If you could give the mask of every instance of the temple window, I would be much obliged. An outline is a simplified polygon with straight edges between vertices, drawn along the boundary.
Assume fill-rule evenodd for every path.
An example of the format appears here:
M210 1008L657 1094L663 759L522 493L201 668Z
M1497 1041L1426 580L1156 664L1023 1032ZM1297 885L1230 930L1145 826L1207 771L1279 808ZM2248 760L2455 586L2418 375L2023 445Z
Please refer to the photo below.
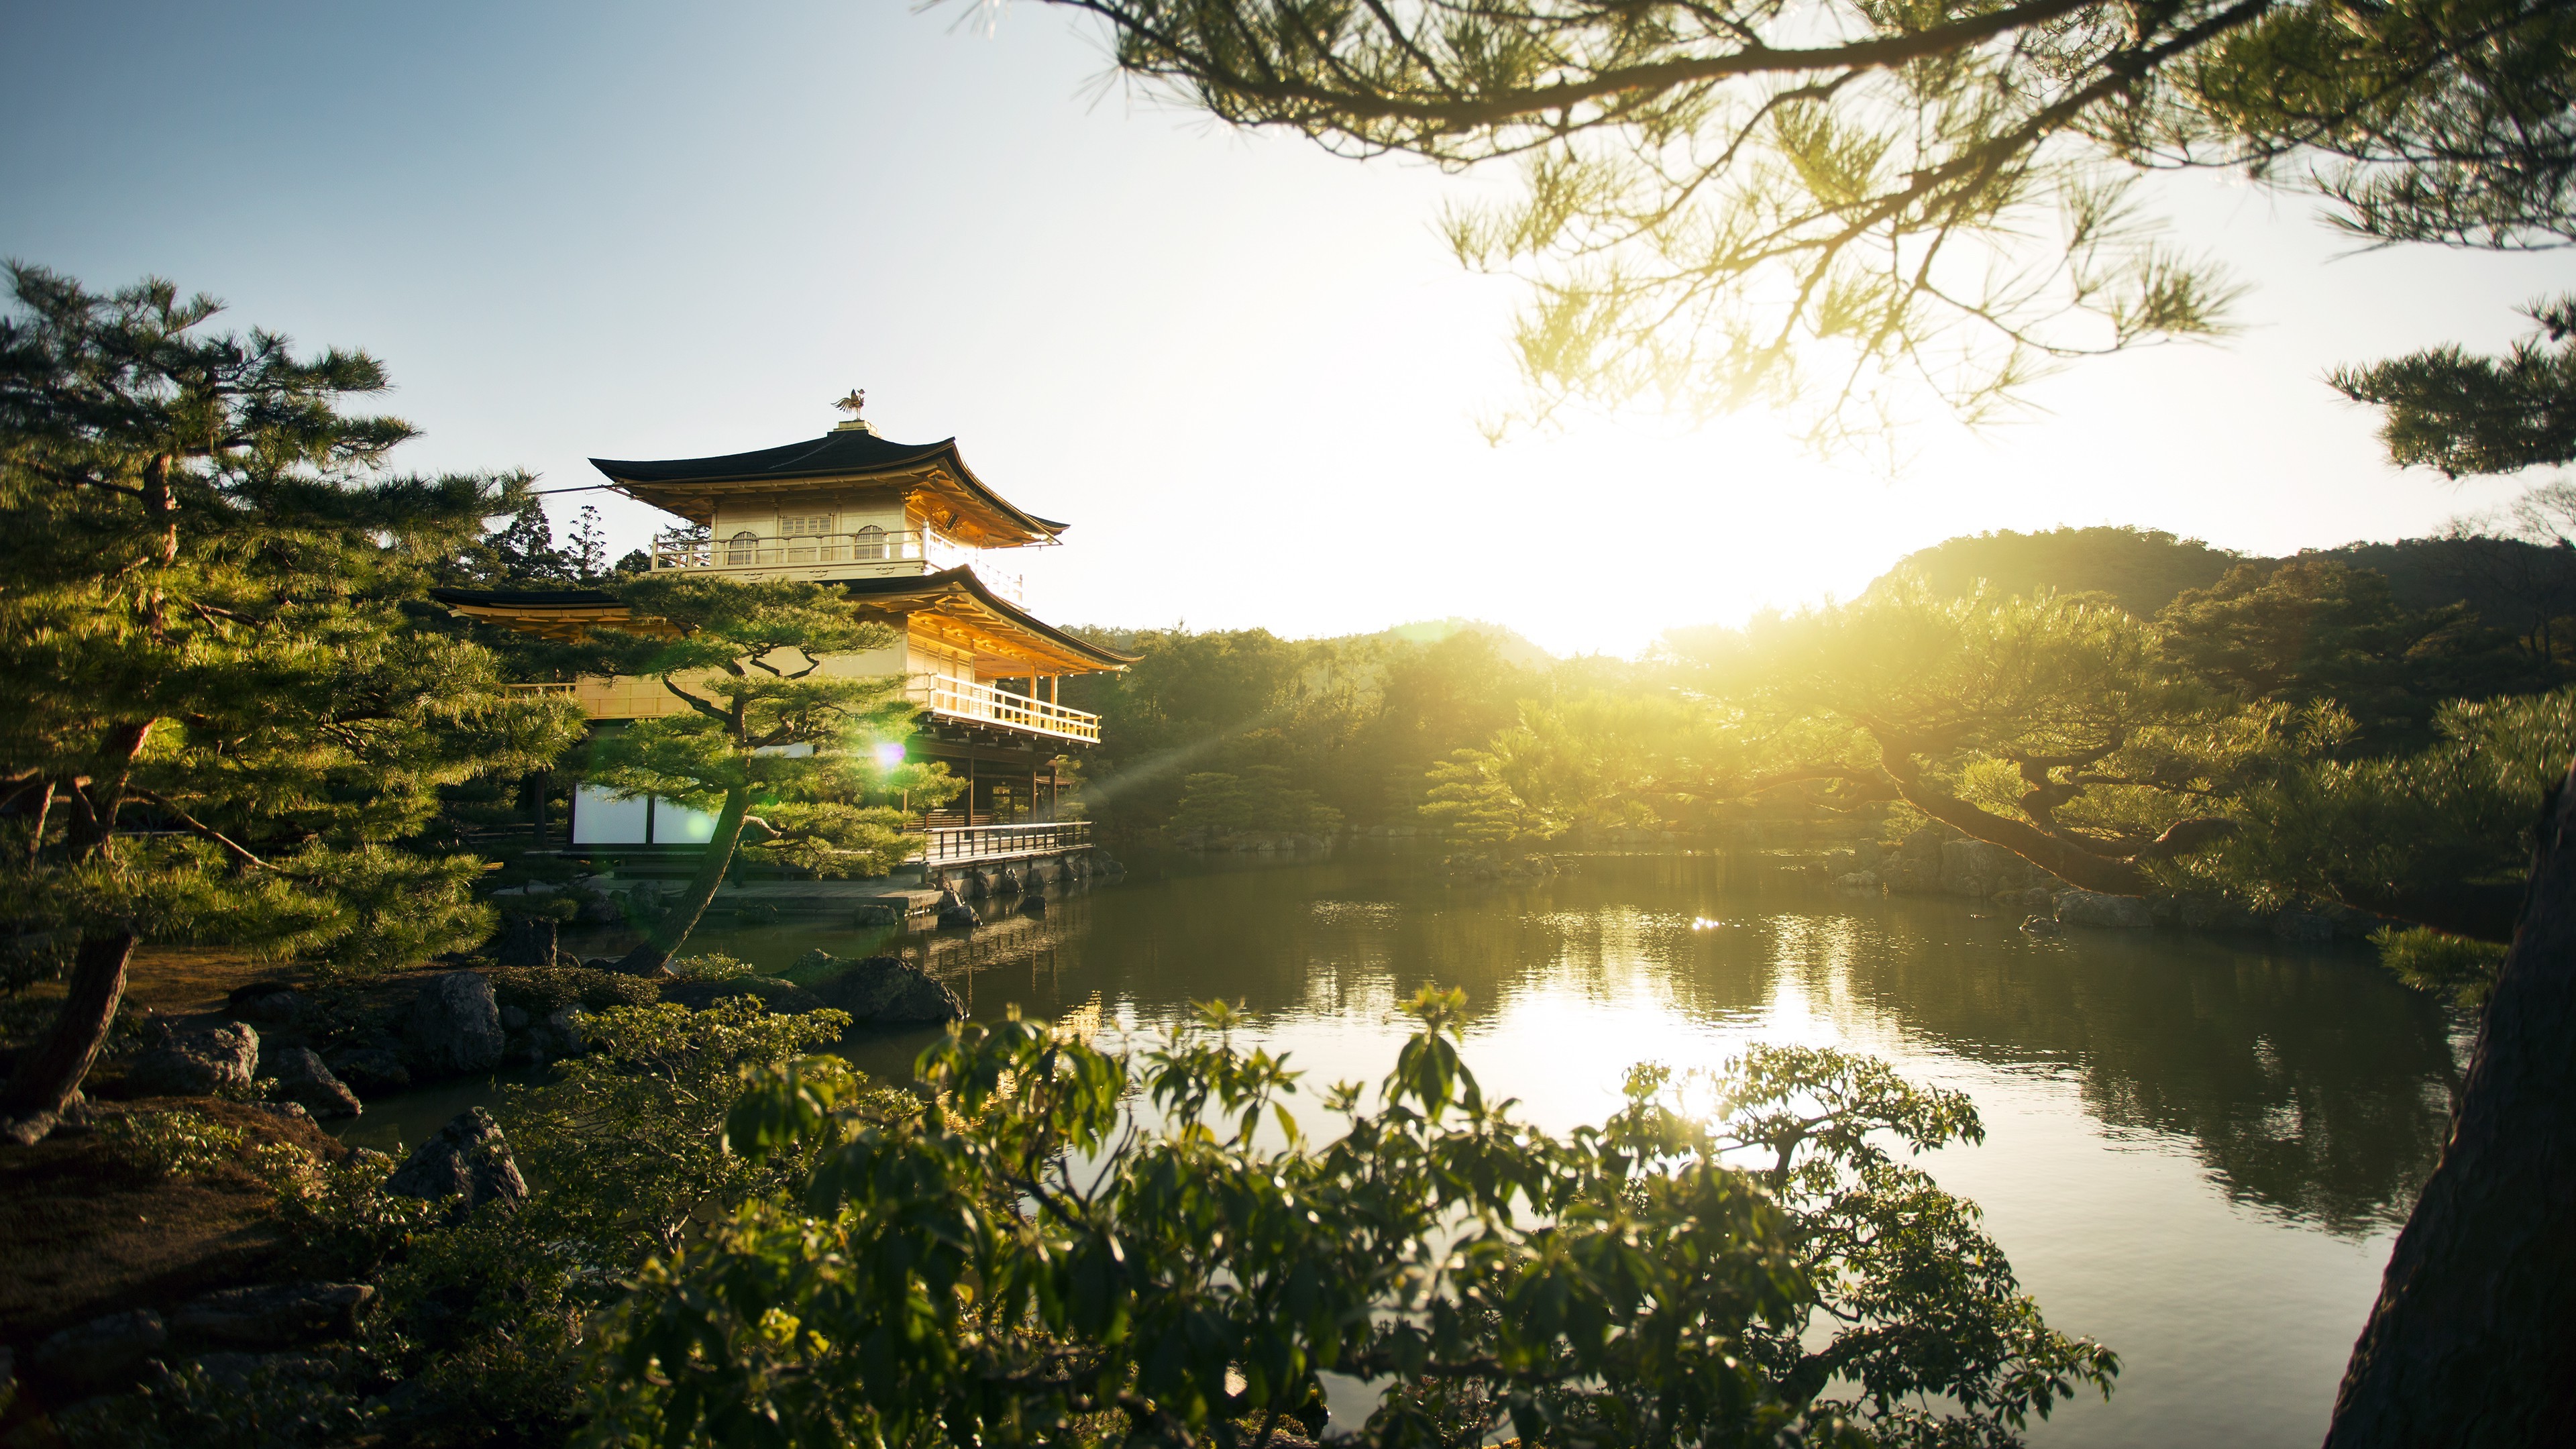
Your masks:
M745 530L733 535L726 543L726 566L742 567L750 565L754 560L758 537L753 531Z
M859 528L854 535L855 544L853 557L858 560L880 560L887 557L885 546L885 530L879 526L871 524Z

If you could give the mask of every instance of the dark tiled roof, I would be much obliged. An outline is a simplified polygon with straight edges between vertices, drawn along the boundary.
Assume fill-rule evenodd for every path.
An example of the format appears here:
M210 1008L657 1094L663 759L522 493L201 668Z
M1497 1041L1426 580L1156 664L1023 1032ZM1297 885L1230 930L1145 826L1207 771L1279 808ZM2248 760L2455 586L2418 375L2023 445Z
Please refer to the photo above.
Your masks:
M1052 626L992 593L968 566L961 565L938 573L836 581L837 586L858 599L960 587L997 613L1045 639L1111 667L1121 667L1142 658L1101 646ZM594 607L621 603L615 595L595 590L480 590L439 587L428 590L433 600L452 605L555 607Z
M997 507L1047 533L1060 532L1070 525L1023 512L980 482L964 462L953 438L929 445L898 444L868 431L834 430L817 439L735 454L677 460L590 460L596 468L617 482L651 486L708 482L781 481L893 472L921 463L942 463L965 484Z

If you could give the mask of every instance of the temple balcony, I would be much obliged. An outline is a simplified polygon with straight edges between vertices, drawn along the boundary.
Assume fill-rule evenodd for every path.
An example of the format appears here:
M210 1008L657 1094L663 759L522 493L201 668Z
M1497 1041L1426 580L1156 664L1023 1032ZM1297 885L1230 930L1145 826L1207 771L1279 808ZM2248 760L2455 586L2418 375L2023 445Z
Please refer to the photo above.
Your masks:
M930 674L916 674L909 679L908 696L936 717L1090 743L1100 740L1100 716L1040 699Z
M929 674L908 676L906 696L937 718L1065 740L1097 743L1101 736L1100 716L1037 698ZM654 679L625 677L586 677L575 683L522 684L506 686L513 693L574 699L595 719L639 719L686 713L689 707Z
M978 579L995 594L1026 608L1023 577L991 570L985 560L988 551L967 547L930 530L889 530L870 525L852 532L782 536L739 531L720 538L656 539L651 553L654 570L693 570L822 581L923 575L971 564Z

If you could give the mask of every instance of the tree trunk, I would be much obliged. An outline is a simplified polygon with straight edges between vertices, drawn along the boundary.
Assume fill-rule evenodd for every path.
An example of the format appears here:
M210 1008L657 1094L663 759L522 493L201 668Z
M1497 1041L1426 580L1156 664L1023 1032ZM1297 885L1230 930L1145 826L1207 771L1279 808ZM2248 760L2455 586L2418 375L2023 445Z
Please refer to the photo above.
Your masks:
M1974 838L2004 849L2081 889L2115 895L2144 895L2153 885L2146 872L2130 861L2097 855L2069 844L2023 822L1996 815L1973 804L1924 786L1910 762L1894 749L1885 749L1888 774L1899 798L1931 818Z
M78 947L67 996L50 1030L17 1065L0 1108L17 1117L59 1113L76 1093L107 1038L123 994L136 935L129 931L83 938Z
M749 787L738 787L727 794L696 876L679 902L646 930L645 940L617 962L616 970L636 975L659 975L667 971L669 961L694 929L728 872L745 826L749 800Z
M2516 1446L2564 1442L2576 1431L2576 785L2572 772L2547 803L2520 923L2484 1017L2444 1151L2393 1251L2377 1302L2352 1354L2326 1441L2330 1449L2391 1449L2395 1446Z

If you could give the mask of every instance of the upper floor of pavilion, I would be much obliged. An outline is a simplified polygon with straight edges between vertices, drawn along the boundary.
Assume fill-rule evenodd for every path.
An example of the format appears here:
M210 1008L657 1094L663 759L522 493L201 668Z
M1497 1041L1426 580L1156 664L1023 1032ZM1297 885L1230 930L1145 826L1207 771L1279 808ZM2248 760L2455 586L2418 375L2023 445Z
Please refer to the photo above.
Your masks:
M1069 525L1025 511L988 485L967 465L953 438L926 445L887 440L859 415L864 395L854 392L837 405L853 416L818 438L735 454L666 460L591 459L616 490L687 520L687 526L663 533L651 550L652 568L714 571L747 579L790 578L820 582L930 575L967 564L989 589L1015 602L1026 602L1017 572L994 566L991 551L1055 545Z

